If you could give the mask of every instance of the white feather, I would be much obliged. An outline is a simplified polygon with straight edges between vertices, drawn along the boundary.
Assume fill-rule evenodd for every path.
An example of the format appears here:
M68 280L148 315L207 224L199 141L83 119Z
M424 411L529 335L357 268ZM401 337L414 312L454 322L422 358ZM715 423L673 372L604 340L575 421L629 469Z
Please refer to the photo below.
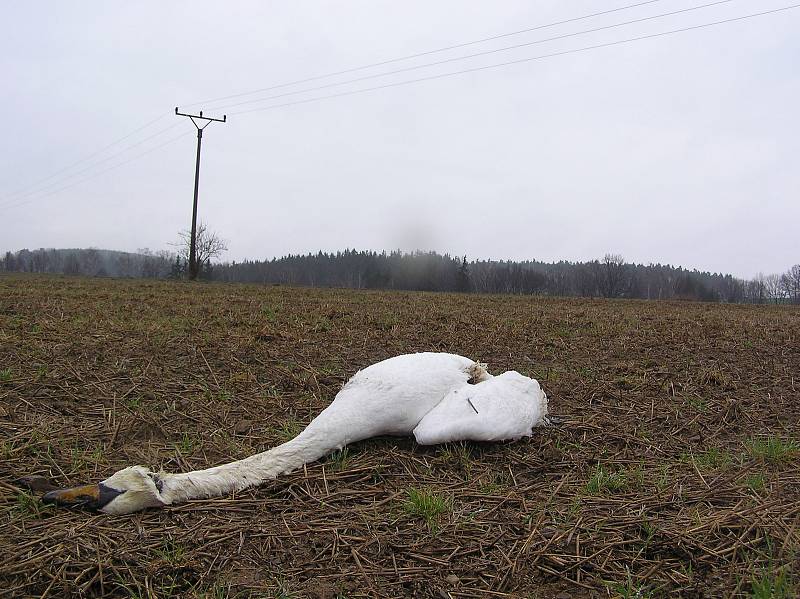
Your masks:
M501 383L486 388L487 394L478 393L475 400L483 407L484 395L492 397L497 409L490 409L487 403L484 425L491 428L491 418L498 418L496 433L460 425L463 430L480 436L483 441L498 438L515 438L530 433L530 428L538 416L520 403L518 397L539 398L534 392L539 383L513 373L529 382L522 385L513 377L491 377L483 365L458 355L443 353L419 353L398 356L378 363L359 371L348 381L329 406L318 415L297 437L275 448L238 461L207 469L180 474L154 473L141 466L126 468L102 482L108 487L124 492L101 509L109 513L121 514L159 505L165 505L196 498L214 497L255 486L316 460L350 443L378 435L409 435L425 422L429 413L433 419L423 429L435 428L432 423L438 420L435 409L444 398L449 402L455 391L466 393L501 378ZM445 422L441 428L450 441L458 431ZM443 417L457 415L459 402L454 400L453 407L444 408ZM507 407L501 407L506 401L505 391L509 393ZM514 424L515 415L522 418L521 423ZM480 383L471 386L468 381Z

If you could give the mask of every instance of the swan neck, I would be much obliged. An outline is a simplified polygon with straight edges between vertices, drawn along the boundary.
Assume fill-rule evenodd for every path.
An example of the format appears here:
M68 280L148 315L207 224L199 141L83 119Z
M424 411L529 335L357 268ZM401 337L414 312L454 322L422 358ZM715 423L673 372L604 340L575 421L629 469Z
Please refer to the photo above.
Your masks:
M223 495L253 487L278 476L295 470L307 463L314 461L326 455L337 447L331 447L331 441L317 434L309 427L293 439L267 451L237 461L206 469L177 474L161 474L162 482L162 500L168 504L193 499L206 498Z

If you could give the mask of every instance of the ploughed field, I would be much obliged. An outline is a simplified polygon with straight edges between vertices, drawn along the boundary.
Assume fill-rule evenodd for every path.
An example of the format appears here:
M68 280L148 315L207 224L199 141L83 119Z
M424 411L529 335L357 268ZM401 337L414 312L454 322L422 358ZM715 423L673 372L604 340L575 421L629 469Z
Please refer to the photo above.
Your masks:
M782 307L360 291L21 276L3 276L0 287L0 596L262 597L370 597L697 596L791 596L800 586L800 310ZM242 494L121 517L53 509L12 483L17 477L41 473L60 485L97 482L123 467L138 463L177 472L246 457L292 437L330 402L344 381L359 369L390 356L418 351L447 351L487 362L492 373L512 369L539 379L549 396L551 413L565 417L562 426L536 429L533 438L510 444L454 444L422 448L408 438L381 438L357 443L323 461Z

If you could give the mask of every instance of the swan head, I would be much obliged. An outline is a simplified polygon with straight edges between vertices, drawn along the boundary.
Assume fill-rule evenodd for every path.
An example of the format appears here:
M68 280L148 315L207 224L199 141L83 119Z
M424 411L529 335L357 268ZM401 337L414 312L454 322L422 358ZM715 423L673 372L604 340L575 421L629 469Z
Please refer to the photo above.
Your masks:
M161 477L142 466L133 466L120 470L100 483L50 491L41 499L45 502L72 507L80 507L115 515L126 514L152 507L161 507L168 503L161 498Z

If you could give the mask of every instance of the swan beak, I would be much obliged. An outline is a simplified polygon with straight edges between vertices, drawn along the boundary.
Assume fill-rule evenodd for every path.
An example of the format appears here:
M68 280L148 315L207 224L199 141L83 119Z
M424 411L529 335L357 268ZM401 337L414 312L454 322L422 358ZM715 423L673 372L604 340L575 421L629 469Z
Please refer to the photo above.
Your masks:
M77 507L86 508L92 510L99 510L119 495L125 492L113 489L101 483L94 484L54 490L47 493L41 498L43 502L69 507Z

